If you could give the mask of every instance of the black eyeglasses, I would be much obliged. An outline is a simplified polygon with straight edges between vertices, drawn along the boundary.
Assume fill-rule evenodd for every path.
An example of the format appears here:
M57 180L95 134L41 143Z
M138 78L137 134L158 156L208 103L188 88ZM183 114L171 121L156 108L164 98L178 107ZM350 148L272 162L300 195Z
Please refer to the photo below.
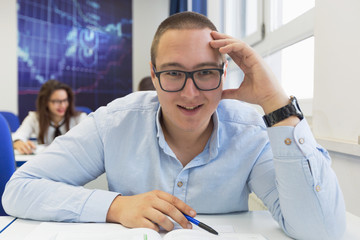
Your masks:
M190 77L193 81L196 88L202 91L209 91L217 89L220 86L221 80L224 70L223 71L224 64L222 64L222 68L217 68L203 69L190 72L178 70L171 70L156 72L155 66L153 68L154 72L159 81L162 90L168 92L177 92L183 90L186 84L187 79Z

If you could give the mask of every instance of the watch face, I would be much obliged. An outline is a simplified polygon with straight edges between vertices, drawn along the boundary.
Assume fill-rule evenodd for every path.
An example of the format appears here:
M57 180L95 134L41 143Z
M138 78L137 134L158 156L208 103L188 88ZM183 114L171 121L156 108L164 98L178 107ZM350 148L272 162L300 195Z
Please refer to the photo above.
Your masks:
M297 115L300 119L301 121L303 118L303 114L301 110L296 97L294 96L289 97L291 98L291 102L294 106L296 111L296 117Z

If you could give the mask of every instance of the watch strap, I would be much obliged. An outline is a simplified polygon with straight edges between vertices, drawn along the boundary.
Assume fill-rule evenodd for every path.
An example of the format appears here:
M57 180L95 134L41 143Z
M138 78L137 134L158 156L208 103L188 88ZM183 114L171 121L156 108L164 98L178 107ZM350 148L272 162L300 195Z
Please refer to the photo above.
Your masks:
M267 127L270 127L279 122L286 119L291 116L297 116L301 121L303 118L303 114L297 102L297 100L294 96L290 96L290 103L287 105L272 112L268 114L263 116L263 119Z

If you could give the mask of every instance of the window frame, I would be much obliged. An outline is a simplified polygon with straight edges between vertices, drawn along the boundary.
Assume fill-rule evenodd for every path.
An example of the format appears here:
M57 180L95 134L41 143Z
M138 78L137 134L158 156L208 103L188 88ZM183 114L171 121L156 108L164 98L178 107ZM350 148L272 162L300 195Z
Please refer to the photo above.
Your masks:
M251 46L263 57L265 57L308 38L314 36L315 14L315 6L296 18L272 31L271 30L271 0L258 0L258 31L253 34L241 39ZM312 114L312 98L308 99L298 99L304 113L310 117ZM228 57L229 64L228 65L228 74L233 74L238 68L234 62ZM222 11L224 25L223 29L225 32L226 16L226 7L224 6ZM225 88L230 88L237 84L241 84L241 79L236 83L228 84L225 82ZM243 26L241 22L239 22L239 27ZM239 78L244 75L241 72ZM222 4L226 4L224 0ZM240 36L233 36L238 38Z

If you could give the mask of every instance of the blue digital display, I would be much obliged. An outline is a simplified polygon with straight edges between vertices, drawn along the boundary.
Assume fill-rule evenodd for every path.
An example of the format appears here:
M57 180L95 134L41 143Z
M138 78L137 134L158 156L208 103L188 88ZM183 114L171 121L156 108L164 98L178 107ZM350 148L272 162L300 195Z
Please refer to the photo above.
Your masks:
M132 91L132 17L131 0L18 0L18 68L19 112L20 119L24 118L30 110L35 110L35 99L42 84L50 79L56 79L71 86L76 96L76 105L86 106L94 110L101 106L105 105L116 98L124 96Z

